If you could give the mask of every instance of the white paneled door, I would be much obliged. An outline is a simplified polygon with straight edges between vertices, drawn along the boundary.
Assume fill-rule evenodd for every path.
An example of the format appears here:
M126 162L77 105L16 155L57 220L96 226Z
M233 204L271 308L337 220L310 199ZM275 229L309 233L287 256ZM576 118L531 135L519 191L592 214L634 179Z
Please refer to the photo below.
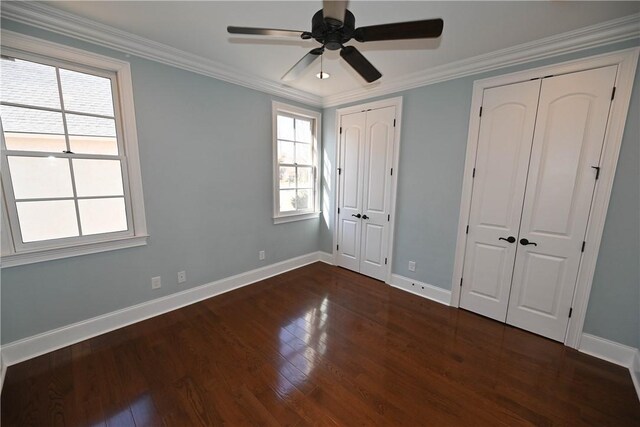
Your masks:
M617 66L612 66L541 79L485 90L484 95L462 284L461 306L484 315L560 341L565 338L576 281L584 247L584 242L608 119Z
M521 213L541 81L536 80L485 90L483 98L483 107L474 178L473 193L463 275L464 284L460 303L462 307L503 322L506 318L513 268L517 247L516 241L520 224Z
M386 107L341 116L338 216L338 238L337 255L338 265L384 281L388 272L389 217L391 209L392 169L395 135L396 107Z
M568 322L598 170L617 70L617 66L602 68L543 79L523 209L515 268L507 318L508 323L560 341L564 339Z

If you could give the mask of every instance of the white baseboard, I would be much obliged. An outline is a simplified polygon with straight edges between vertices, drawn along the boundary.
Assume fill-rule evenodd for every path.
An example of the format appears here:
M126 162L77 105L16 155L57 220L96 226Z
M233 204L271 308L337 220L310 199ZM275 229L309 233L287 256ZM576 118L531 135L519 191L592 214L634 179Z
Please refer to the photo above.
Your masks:
M431 285L417 281L411 279L397 274L392 274L390 285L414 294L440 303L446 305L450 305L451 292L447 290Z
M7 368L7 366L4 361L4 359L2 355L2 349L0 346L0 393L1 393L3 386Z
M3 362L3 379L5 366L9 366L76 343L141 321L212 297L321 260L325 257L322 252L315 252L273 264L176 293L79 322L16 341L2 346L0 357Z
M326 252L321 251L319 252L320 256L320 261L330 265L335 265L335 261L333 256L334 255Z
M580 342L579 351L624 367L629 369L630 373L637 395L640 401L640 350L635 348L592 335L583 333Z
M579 351L624 367L629 368L631 367L636 353L638 349L592 335L583 333L579 345Z

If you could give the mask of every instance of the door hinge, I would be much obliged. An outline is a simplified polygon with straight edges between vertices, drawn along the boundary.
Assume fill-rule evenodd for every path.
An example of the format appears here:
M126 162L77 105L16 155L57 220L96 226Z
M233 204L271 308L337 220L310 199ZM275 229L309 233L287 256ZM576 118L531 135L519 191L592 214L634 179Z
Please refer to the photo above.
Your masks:
M611 100L613 101L614 100L616 91L616 87L614 86L612 90Z
M472 178L475 178L476 172L476 168L473 168L472 174Z
M464 234L468 234L469 232L469 225L467 225L466 228L466 233Z
M596 170L596 174L595 179L598 180L601 168L602 167L596 166L592 166L592 168Z
M339 133L342 134L342 127L340 127Z
M460 287L462 287L463 283L463 277L461 277L460 282Z
M388 260L389 259L385 258L385 265L387 265Z
M582 243L581 252L584 252L586 244L586 241L583 241Z
M343 169L339 168L338 169L338 174L341 175L341 170Z
M339 245L337 245L336 250L339 250Z
M479 112L479 115L481 118L482 114L483 108L481 105Z
M548 76L544 76L543 79L554 77L554 75L546 75Z
M340 208L338 208L337 211L338 214L340 214Z
M567 317L571 318L572 314L572 307L571 307L569 312L569 316Z
M390 173L391 177L393 174L393 168L391 168Z
M390 214L388 214L388 223L390 220Z
M393 124L394 127L396 127L396 119L394 119Z

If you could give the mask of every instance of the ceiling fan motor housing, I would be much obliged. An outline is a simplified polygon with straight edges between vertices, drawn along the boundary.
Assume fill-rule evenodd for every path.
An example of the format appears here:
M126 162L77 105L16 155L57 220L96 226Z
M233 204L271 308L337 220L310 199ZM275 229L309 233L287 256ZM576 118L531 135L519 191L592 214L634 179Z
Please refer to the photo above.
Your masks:
M355 26L355 17L349 10L345 10L345 16L343 24L333 20L325 20L323 14L323 10L319 10L312 18L312 37L326 48L330 50L338 50L353 37Z

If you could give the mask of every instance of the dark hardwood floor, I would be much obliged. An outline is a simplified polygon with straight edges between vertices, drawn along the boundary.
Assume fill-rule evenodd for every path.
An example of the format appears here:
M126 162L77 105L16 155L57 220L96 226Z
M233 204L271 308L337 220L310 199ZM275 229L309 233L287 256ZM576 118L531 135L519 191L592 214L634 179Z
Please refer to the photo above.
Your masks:
M461 310L440 305L351 272L317 263L155 318L68 347L9 368L2 394L1 426L135 426L246 425L431 425L592 425L615 426L640 425L640 407L628 370L583 354L557 343Z

